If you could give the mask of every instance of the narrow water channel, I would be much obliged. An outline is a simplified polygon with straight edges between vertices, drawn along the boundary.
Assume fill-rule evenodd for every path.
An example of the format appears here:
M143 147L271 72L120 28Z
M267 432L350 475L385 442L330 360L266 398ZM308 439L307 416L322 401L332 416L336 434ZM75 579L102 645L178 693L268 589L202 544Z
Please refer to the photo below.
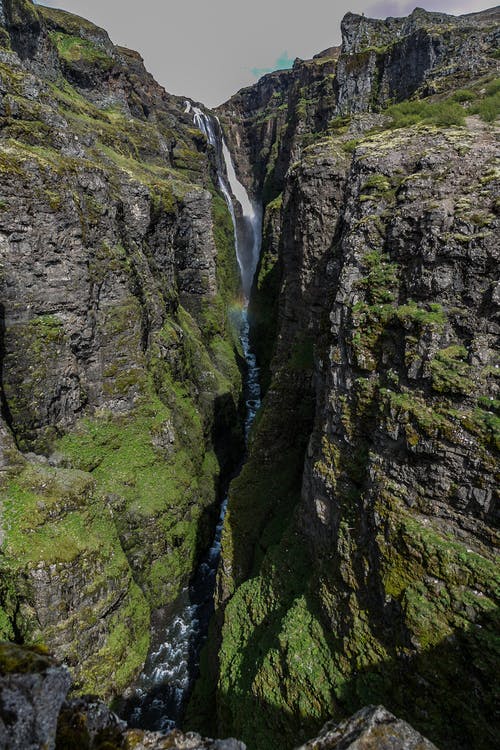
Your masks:
M189 586L185 587L176 601L169 607L155 613L152 625L152 645L142 673L129 691L121 713L132 727L161 731L168 731L180 723L193 684L198 674L200 651L207 637L209 620L214 610L214 590L221 549L221 539L227 505L226 496L222 502L212 545L203 558ZM231 214L235 237L235 247L241 277L242 289L247 303L260 252L262 217L261 208L251 200L242 184L238 180L218 119L186 101L186 112L191 112L196 126L203 132L214 149L220 190L224 196ZM260 404L261 395L259 373L255 356L251 349L247 308L246 303L241 310L240 325L240 339L246 364L244 390L246 407L244 427L246 440Z

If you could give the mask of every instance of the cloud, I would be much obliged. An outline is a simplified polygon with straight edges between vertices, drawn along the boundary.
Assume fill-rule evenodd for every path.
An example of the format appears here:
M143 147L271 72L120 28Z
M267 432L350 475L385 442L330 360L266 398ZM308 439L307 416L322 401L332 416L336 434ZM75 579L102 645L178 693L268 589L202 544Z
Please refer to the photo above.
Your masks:
M277 70L281 70L288 69L292 67L294 62L294 58L289 57L287 51L284 51L276 60L272 67L264 68L259 68L255 67L251 69L251 73L257 78L259 78L267 73L269 73Z

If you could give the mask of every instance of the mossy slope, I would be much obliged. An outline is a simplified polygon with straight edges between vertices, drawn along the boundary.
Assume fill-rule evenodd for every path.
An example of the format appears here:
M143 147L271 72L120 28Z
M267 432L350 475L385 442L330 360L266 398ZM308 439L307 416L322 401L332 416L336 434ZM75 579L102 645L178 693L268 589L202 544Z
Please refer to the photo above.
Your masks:
M4 92L0 146L2 259L0 356L2 415L17 443L1 476L0 632L3 638L45 643L72 666L78 689L107 696L121 692L139 670L148 649L150 611L173 601L190 576L212 530L222 476L232 468L242 442L237 420L241 385L235 329L228 312L239 291L230 216L214 185L206 140L184 112L183 102L167 94L146 71L138 54L113 46L105 31L71 14L15 1L7 8L1 75Z

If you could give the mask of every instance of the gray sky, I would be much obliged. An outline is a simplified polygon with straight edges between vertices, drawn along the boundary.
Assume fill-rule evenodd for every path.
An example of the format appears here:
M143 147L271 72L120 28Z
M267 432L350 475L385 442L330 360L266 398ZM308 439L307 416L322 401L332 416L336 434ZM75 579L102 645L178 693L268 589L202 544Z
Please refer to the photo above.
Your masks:
M340 43L340 20L347 11L364 12L368 16L383 18L408 14L416 6L457 14L475 12L495 5L495 1L482 3L475 0L353 0L349 3L342 0L268 0L43 0L44 5L61 8L85 17L106 29L114 43L136 49L144 58L147 67L168 92L186 96L212 106L222 103L240 88L252 83L267 70L288 66L288 62L296 57L309 58L324 49Z

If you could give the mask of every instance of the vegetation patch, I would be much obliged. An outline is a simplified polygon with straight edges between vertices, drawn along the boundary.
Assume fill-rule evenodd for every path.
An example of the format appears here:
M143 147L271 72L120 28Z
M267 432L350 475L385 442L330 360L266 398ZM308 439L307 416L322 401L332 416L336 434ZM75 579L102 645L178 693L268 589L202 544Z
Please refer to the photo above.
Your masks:
M451 101L410 100L402 102L391 106L387 109L387 113L392 119L391 128L405 128L420 123L424 123L441 127L448 127L452 126L463 125L465 120L465 114L464 110L459 103Z
M474 390L474 384L470 376L470 368L467 362L468 352L466 348L460 345L453 345L439 351L432 360L430 364L432 383L434 390L440 393L444 393L448 392L465 395L471 395Z
M57 49L60 58L69 63L83 62L102 70L110 70L115 64L114 60L104 53L101 49L91 42L78 36L72 36L60 31L50 32L50 36Z

